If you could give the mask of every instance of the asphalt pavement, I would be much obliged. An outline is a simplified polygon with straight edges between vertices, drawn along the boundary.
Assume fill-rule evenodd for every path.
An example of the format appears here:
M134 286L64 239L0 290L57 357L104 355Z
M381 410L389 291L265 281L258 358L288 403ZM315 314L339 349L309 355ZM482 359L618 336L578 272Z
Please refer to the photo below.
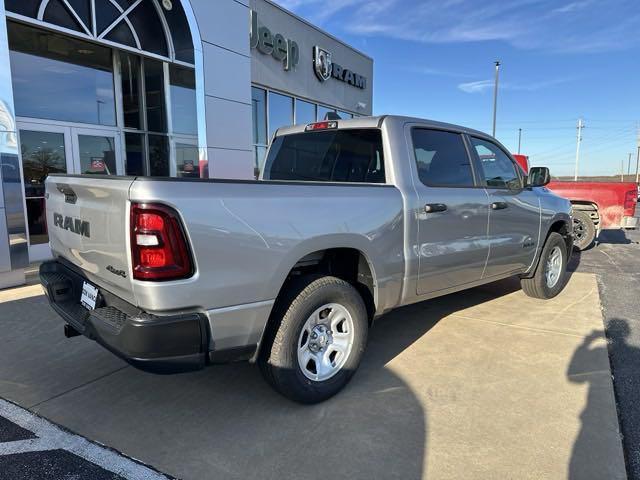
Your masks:
M619 231L603 231L594 247L575 256L569 266L578 272L597 273L598 284L603 312L619 420L623 441L628 479L640 480L640 370L640 230Z

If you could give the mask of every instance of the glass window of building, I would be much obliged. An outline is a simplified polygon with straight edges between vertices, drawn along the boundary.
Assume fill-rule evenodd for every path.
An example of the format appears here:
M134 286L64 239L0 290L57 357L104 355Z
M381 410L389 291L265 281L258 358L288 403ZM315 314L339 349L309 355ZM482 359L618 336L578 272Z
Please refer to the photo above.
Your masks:
M176 156L177 176L184 178L201 178L199 160L199 150L197 146L178 142L175 147L176 149Z
M125 133L125 146L126 156L125 160L126 170L126 174L132 176L143 176L146 174L145 169L145 152L144 147L145 139L145 135L140 133Z
M253 128L253 142L257 145L267 145L267 120L266 97L266 91L260 88L252 87L252 106Z
M293 98L291 97L272 92L270 92L268 105L269 111L269 127L269 139L273 138L273 135L279 128L292 125L294 123L293 118Z
M351 119L353 118L353 114L343 111L339 111L337 112L341 119Z
M336 113L336 110L320 105L318 107L318 118L317 116L318 121L321 121L326 119L328 113Z
M195 74L194 70L171 65L170 68L170 91L173 133L192 135L197 135L196 92L196 87Z
M49 174L60 173L67 173L65 141L63 133L20 130L20 138L25 191L25 199L27 210L27 219L30 245L46 244L48 240L45 206L45 194L44 181Z
M18 24L9 21L8 25L11 68L13 80L15 106L17 116L112 126L116 125L113 65L111 50L97 45Z
M80 174L87 174L112 175L117 175L116 164L115 138L103 136L78 135L78 143L80 158Z
M121 83L124 120L124 126L127 128L138 129L142 129L141 89L141 60L139 56L126 53L120 51L121 79Z
M312 123L316 121L316 105L302 100L296 99L296 116L295 123L299 125Z
M148 135L149 161L149 172L150 176L169 177L170 175L169 157L168 138L162 135Z
M167 129L165 97L164 80L164 67L162 62L145 58L144 63L145 90L147 123L147 128L149 131L166 133Z

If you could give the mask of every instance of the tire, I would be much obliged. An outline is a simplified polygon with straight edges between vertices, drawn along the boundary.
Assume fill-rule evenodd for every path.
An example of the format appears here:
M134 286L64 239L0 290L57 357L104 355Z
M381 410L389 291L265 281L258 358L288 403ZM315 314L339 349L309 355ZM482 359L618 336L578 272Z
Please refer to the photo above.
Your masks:
M577 248L581 251L585 250L593 244L597 233L595 225L592 220L587 211L578 210L574 210L573 215L574 245Z
M274 308L272 320L277 322L267 331L258 361L262 373L266 381L277 391L293 401L305 404L319 403L333 396L345 387L359 366L367 342L368 330L367 310L361 296L353 286L345 281L334 277L306 276L292 282ZM339 345L342 350L336 351Z
M527 296L539 299L551 299L558 295L564 288L569 278L566 273L568 260L567 244L562 236L555 232L551 232L548 237L539 259L534 276L530 278L521 278L521 285L522 289ZM554 270L559 267L556 279L555 277L547 275L552 267L549 263L553 255L553 260L561 262L560 264L554 263Z

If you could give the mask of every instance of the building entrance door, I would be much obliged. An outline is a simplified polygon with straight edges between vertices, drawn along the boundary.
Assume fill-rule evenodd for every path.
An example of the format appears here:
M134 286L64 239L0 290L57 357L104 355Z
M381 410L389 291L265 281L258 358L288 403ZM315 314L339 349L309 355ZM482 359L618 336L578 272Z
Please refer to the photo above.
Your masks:
M48 244L49 240L45 210L45 200L44 181L49 174L60 173L77 174L124 175L124 169L120 133L115 129L99 129L43 123L18 121L18 128L20 140L22 168L25 190L25 199L29 246L29 258L31 262L42 261L50 258L51 254Z

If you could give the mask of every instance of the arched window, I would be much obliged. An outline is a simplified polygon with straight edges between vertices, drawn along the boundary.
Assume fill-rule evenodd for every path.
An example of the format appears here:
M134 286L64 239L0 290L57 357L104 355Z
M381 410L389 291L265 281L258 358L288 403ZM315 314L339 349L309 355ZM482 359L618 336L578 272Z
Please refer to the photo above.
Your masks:
M194 61L194 50L189 25L180 0L5 0L5 6L8 11L26 20L34 20L38 23L45 23L52 27L100 42L123 47L132 50L149 53L173 61L181 62L192 65Z

